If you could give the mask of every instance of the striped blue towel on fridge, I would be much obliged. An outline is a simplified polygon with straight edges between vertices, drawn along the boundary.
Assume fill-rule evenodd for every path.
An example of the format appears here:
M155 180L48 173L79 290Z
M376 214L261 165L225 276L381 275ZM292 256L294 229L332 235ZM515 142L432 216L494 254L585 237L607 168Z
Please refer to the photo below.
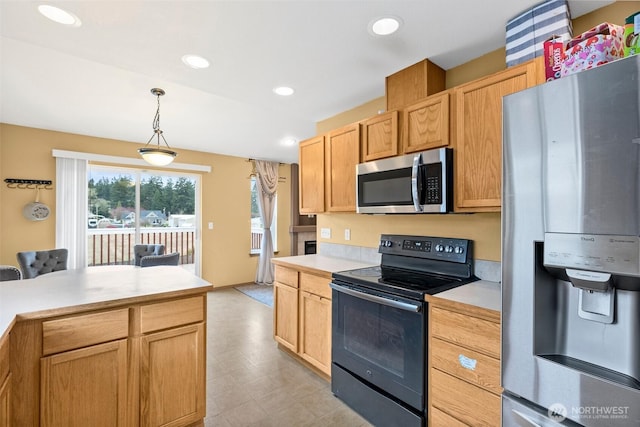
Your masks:
M527 61L541 55L544 41L556 36L566 42L572 35L572 28L569 8L566 0L548 0L527 10L508 21L506 28L506 61L508 67Z

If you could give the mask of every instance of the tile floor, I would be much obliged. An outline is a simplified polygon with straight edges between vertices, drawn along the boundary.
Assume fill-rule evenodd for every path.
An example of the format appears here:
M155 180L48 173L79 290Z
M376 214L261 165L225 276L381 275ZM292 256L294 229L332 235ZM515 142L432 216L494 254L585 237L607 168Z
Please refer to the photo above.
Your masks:
M301 365L286 353L278 348L272 336L273 309L231 288L210 292L208 296L207 351L207 415L204 426L227 427L247 426L266 427L296 427L333 426L358 427L371 426L365 420L332 395L329 383Z

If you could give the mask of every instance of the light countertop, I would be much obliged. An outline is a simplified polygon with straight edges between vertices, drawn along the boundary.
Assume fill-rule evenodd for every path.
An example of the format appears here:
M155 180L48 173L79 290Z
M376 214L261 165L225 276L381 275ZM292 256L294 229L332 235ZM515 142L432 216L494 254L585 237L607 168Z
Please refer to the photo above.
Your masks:
M360 262L347 259L330 257L322 255L315 254L313 255L307 255L273 258L272 262L277 265L305 270L310 270L319 273L330 273L374 266L378 264Z
M54 272L31 279L1 282L0 291L0 336L4 335L15 320L34 319L60 315L96 308L106 308L120 305L144 302L152 296L170 297L205 292L213 289L212 285L182 268L164 266L145 268L129 266L104 266Z
M433 297L455 302L479 307L501 313L501 286L499 282L495 282L483 280L480 280L433 295Z

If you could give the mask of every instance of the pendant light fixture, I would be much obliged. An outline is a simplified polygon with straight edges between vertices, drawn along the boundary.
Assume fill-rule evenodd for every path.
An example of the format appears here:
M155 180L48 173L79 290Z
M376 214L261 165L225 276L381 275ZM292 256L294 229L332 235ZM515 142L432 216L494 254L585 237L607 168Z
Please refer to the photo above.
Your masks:
M157 97L157 108L153 123L154 134L143 148L138 149L139 153L146 162L154 166L164 166L170 164L178 154L171 149L163 135L163 132L160 128L160 96L165 95L165 90L158 88L152 88L151 93ZM155 146L149 145L155 136L157 143ZM160 143L161 137L167 148L161 148Z

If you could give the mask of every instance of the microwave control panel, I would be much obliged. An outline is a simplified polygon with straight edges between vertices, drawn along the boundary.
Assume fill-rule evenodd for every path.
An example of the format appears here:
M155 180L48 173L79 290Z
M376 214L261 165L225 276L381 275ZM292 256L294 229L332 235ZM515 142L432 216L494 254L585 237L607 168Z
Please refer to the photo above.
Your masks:
M442 203L442 163L433 163L421 166L424 178L423 182L424 188L422 194L423 200L421 200L421 204L434 204L438 205Z

